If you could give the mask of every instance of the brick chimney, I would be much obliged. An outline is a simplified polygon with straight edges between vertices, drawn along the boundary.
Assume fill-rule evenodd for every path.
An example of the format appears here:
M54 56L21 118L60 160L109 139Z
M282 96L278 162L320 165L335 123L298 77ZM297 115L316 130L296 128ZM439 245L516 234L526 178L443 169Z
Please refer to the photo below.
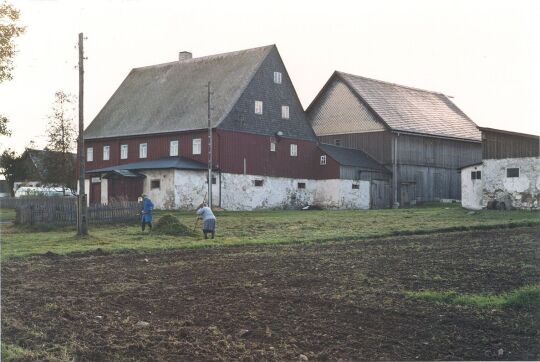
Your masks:
M192 53L187 51L182 51L180 52L179 53L179 61L182 61L192 59Z

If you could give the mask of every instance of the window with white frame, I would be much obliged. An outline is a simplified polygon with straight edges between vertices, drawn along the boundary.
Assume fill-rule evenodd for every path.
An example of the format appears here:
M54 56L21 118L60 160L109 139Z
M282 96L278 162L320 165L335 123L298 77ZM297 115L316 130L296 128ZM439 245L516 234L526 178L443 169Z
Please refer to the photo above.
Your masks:
M197 138L192 140L192 152L194 155L198 155L201 154L201 139L199 138Z
M289 106L284 105L283 104L282 109L281 115L282 119L289 119Z
M103 146L103 160L110 160L110 146L106 145L107 146Z
M120 158L123 159L127 159L128 157L128 145L126 144L122 144L120 147Z
M255 101L255 110L254 108L255 114L263 114L263 102L261 101Z
M93 160L93 147L88 147L87 150L87 154L86 161L88 162L92 162Z
M274 72L274 83L279 84L283 83L282 82L282 73L280 72Z
M297 154L298 149L297 151L297 145L295 144L291 144L290 147L290 156L295 157L296 157L298 153Z
M276 143L275 141L271 141L270 146L270 150L271 152L275 152L276 150Z
M173 140L171 141L170 142L170 156L178 156L179 154L179 141L177 140Z
M147 158L147 143L141 143L139 146L139 158Z
M326 155L321 155L320 158L320 165L326 165L327 161L327 159Z

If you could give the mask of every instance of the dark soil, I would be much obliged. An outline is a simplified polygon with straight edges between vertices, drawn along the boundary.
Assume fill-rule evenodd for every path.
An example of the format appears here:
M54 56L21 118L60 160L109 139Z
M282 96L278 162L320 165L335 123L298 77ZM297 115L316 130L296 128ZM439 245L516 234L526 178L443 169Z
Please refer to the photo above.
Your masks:
M267 246L187 250L153 253L106 254L101 252L65 256L51 255L9 261L2 263L2 343L23 347L34 354L30 359L123 360L298 360L301 353L311 360L492 360L534 360L540 358L539 311L519 309L483 309L454 305L441 305L405 297L405 292L421 290L454 290L461 293L502 293L540 281L537 228L515 229L398 237L368 241L271 247Z

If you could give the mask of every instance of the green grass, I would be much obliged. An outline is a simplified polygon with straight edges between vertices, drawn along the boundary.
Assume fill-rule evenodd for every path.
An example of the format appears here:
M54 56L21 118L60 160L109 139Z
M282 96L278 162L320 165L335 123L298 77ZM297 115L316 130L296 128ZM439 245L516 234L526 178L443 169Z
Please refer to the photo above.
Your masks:
M421 299L441 304L450 304L461 305L480 308L495 308L508 307L533 309L540 308L540 285L529 285L510 292L498 295L476 294L460 294L454 291L433 291L407 292L406 295L411 298L417 299Z
M13 209L0 209L0 222L3 221L13 221L15 218L15 210Z
M27 359L31 359L35 356L34 352L15 345L8 344L2 343L1 346L1 352L2 360L7 361L14 360Z
M203 240L199 222L197 228L198 236L181 237L159 234L141 234L139 225L118 225L90 226L90 236L85 238L76 238L74 228L55 228L44 233L45 229L22 227L14 225L2 225L2 259L39 254L49 251L60 254L78 251L94 250L100 248L106 251L113 251L129 249L146 250L178 248L194 248L220 245L275 244L305 243L364 239L384 236L423 234L436 232L540 225L540 213L525 211L501 211L485 210L470 214L456 204L438 204L409 209L314 211L282 210L241 212L217 211L217 236L215 240ZM171 213L191 229L195 222L195 214L191 212L156 211L154 221L162 215Z

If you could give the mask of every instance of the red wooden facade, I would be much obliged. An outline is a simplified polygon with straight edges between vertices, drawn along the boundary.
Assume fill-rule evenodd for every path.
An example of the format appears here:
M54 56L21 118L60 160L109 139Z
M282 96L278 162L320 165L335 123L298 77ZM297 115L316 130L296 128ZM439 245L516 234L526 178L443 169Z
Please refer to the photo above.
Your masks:
M320 156L324 154L317 146L315 142L229 131L213 130L213 166L223 172L239 174L244 173L244 163L246 174L280 177L312 179L324 179L339 178L339 164L328 156L326 165L320 165ZM85 147L93 147L93 161L87 162L86 167L87 171L124 164L163 158L169 156L170 141L179 140L179 157L207 163L208 157L208 134L206 130L197 131L94 140L86 140ZM192 154L192 140L196 138L201 138L201 155ZM139 146L142 142L147 144L147 158L139 159ZM120 159L120 147L123 143L128 145L128 159ZM110 146L110 160L103 160L103 146ZM297 157L290 155L291 144L297 144ZM272 140L276 143L275 152L270 149Z

